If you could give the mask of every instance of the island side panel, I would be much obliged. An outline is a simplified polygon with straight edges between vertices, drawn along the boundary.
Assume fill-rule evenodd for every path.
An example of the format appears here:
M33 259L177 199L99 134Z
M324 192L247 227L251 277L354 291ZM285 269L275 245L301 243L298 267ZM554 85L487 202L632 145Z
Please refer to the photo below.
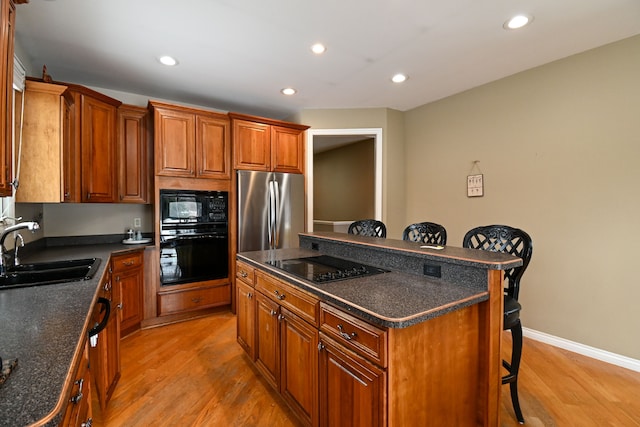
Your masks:
M480 389L478 399L487 403L479 407L479 425L492 426L499 426L500 402L502 381L501 377L502 355L501 357L503 326L504 294L503 271L495 270L488 270L487 277L489 296L489 300L479 304L480 312L480 325L481 341L483 345L482 350L479 354L480 372L484 376L480 383L485 386Z
M481 406L485 404L479 396L479 392L484 386L477 355L485 351L486 343L482 342L483 335L480 330L480 307L476 304L429 320L407 328L389 329L388 406L388 427L398 427L410 425L431 426L453 425L462 426L479 426L478 414Z

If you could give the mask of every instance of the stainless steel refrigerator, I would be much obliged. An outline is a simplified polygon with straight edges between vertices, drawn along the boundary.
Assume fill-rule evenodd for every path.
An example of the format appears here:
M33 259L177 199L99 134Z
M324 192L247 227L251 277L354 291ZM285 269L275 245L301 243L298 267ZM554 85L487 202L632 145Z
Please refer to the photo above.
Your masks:
M286 248L299 246L298 233L304 231L305 210L304 189L304 176L297 174L249 171L238 171L238 247L237 252Z

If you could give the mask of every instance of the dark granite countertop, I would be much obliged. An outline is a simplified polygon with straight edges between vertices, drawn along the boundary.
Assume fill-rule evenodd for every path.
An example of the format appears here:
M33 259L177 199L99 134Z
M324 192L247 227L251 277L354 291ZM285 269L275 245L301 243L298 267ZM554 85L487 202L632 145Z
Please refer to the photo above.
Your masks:
M141 250L144 246L113 243L105 244L48 247L24 252L21 257L22 263L94 257L102 259L93 279L56 284L0 290L0 350L2 358L18 358L18 366L10 375L6 382L0 386L0 426L24 426L36 423L40 425L57 425L62 415L59 400L65 398L62 393L76 355L80 353L89 327L90 316L97 297L98 285L112 253Z
M394 328L404 328L464 307L486 301L490 295L486 285L488 269L501 270L521 263L521 259L501 254L460 248L448 247L443 250L421 250L418 244L390 239L369 238L338 233L314 233L310 236L329 241L339 240L342 247L348 248L349 258L374 266L388 268L390 272L377 275L325 283L315 283L290 274L265 262L315 256L324 252L305 248L296 248L238 253L237 258L262 269L319 297L374 324ZM440 279L407 272L401 268L395 269L376 261L376 255L367 252L358 259L354 250L356 246L368 248L375 246L379 254L392 254L402 259L405 253L409 259L415 253L429 261L443 261L456 267L451 275ZM396 263L400 268L402 263Z

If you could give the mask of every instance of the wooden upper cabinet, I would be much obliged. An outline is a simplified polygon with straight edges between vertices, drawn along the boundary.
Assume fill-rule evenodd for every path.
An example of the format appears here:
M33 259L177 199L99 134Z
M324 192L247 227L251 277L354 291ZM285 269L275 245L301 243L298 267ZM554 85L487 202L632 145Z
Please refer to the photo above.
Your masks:
M271 136L272 146L271 157L272 171L279 172L298 173L300 174L304 173L304 134L302 130L278 126L271 126Z
M13 86L14 43L15 25L15 6L12 0L0 0L0 95L0 196L12 196L12 158Z
M129 105L123 105L118 108L117 115L117 130L118 134L117 143L118 201L126 203L150 203L150 183L151 179L150 162L150 139L148 135L148 109Z
M16 193L16 202L51 203L64 201L64 176L62 168L66 164L64 150L69 145L73 135L73 128L70 117L72 113L73 98L67 90L67 86L26 80L25 87L24 118L22 134L21 167L20 185Z
M229 120L225 115L206 111L151 101L150 105L154 112L155 170L156 175L179 177L189 177L223 179L230 179L230 143Z
M210 115L196 115L196 168L197 176L204 178L230 179L230 128L229 119L225 116L223 117Z
M182 176L189 177L194 175L194 157L195 137L194 133L195 119L193 114L162 108L155 108L154 111L155 165L155 171L157 175L176 176Z
M236 169L243 169L263 171L269 171L271 168L271 134L269 125L245 120L233 120L233 127L234 165Z
M308 126L291 123L265 118L244 115L236 113L230 113L232 124L232 135L234 159L234 168L247 170L270 171L303 174L304 170L304 148L305 144L304 133Z
M117 201L116 192L116 124L117 106L85 94L81 94L81 147L82 165L81 172L82 202L94 202L105 203Z

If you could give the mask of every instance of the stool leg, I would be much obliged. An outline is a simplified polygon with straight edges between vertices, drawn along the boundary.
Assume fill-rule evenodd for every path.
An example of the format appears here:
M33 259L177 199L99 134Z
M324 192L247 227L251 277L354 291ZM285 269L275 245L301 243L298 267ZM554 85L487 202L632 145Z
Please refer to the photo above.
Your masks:
M519 367L521 359L523 343L523 338L522 327L519 319L518 322L511 330L513 346L512 351L511 367L510 372L515 378L510 384L510 390L511 398L517 420L520 424L524 424L524 418L520 407L517 388L518 381Z

